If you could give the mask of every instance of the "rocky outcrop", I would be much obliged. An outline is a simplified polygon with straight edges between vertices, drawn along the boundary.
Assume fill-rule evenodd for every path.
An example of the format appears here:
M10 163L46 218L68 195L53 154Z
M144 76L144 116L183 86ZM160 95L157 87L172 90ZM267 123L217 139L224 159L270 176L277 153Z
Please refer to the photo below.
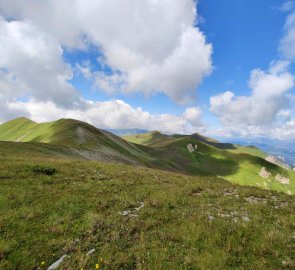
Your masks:
M192 145L191 143L187 145L187 148L190 153L192 153L198 149L198 145L194 145L193 147L193 143Z
M290 181L289 178L283 176L279 174L278 173L275 177L275 179L276 181L282 183L280 184L289 185Z
M267 171L265 167L262 167L259 173L259 177L260 176L265 179L268 179L272 174L271 173Z

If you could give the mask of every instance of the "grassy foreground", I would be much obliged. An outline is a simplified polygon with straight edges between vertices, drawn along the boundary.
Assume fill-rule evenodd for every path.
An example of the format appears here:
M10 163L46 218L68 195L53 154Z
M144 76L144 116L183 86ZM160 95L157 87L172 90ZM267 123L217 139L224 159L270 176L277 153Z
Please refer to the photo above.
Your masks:
M60 148L55 151L60 154L54 156L40 144L30 148L20 142L16 149L14 143L7 143L0 150L0 270L17 269L46 269L63 255L68 255L59 269L134 269L291 269L295 268L295 198L286 194L249 187L238 186L214 177L204 176L192 177L145 168L78 160L73 157L68 158ZM51 176L34 171L34 165L56 168L57 172ZM89 255L85 253L95 248L94 252Z

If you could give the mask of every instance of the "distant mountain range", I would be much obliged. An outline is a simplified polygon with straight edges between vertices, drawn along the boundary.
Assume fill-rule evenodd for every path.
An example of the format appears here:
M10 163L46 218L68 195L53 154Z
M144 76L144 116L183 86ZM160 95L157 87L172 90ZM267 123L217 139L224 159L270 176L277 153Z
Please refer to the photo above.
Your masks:
M287 140L283 141L266 138L259 138L255 139L225 139L222 141L230 141L233 143L241 145L252 145L257 147L263 151L270 154L275 156L281 159L291 166L295 168L295 140Z
M139 134L147 133L149 132L148 130L140 129L106 129L106 131L108 131L118 136L132 135Z

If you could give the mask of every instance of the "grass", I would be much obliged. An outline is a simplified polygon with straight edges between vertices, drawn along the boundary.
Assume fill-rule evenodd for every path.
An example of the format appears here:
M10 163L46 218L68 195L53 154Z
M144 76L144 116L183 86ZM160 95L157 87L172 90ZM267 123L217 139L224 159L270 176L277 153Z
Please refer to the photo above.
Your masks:
M141 167L79 160L72 156L67 156L67 148L41 144L1 143L0 151L0 269L6 270L23 269L45 269L64 254L69 254L59 269L95 269L96 263L103 269L253 269L294 269L295 265L294 247L295 198L286 194L249 187L238 186L212 176L188 176ZM35 165L57 169L53 175L35 173L32 169ZM144 207L138 211L135 217L123 216L122 211L133 210L144 203ZM96 252L89 256L85 254L94 247ZM256 198L259 203L249 203L249 198ZM249 218L250 222L242 221L245 217ZM51 154L55 147L57 155ZM210 222L209 217L215 217Z

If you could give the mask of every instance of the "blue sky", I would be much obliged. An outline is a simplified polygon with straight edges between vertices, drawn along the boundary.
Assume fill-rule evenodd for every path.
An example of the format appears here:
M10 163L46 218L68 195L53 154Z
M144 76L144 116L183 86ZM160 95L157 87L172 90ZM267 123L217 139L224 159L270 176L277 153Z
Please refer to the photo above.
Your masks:
M206 35L208 42L212 43L213 47L213 63L214 69L211 75L205 78L200 86L196 89L197 95L197 100L189 104L196 105L202 108L204 120L208 125L219 126L218 120L209 110L210 105L209 102L210 97L226 90L232 90L238 95L249 95L251 91L248 86L249 77L252 70L256 68L267 69L271 61L282 57L278 49L280 41L284 33L284 26L286 19L287 13L280 9L286 1L280 1L274 0L270 1L240 0L226 0L222 1L208 0L200 0L197 6L198 14L202 17L201 21L197 25ZM110 98L119 98L134 106L139 106L146 110L159 114L164 113L181 114L186 106L174 102L164 94L155 94L147 97L141 93L129 95L120 94L110 95L98 89L94 90L89 81L85 80L81 74L77 74L72 82L75 87L83 92L83 96L88 99L99 100L109 100ZM98 52L94 50L93 54L88 52L86 53L80 51L65 53L65 60L74 66L76 62L90 61L95 65ZM295 68L293 64L290 69L295 74Z
M211 76L205 80L199 89L199 102L204 105L204 109L209 107L209 97L218 93L229 89L240 95L249 95L251 91L248 86L248 82L251 70L258 68L267 69L270 62L274 59L280 59L281 55L278 50L279 44L284 32L284 26L287 14L279 9L285 2L275 0L263 1L247 0L249 1L239 0L232 1L230 0L219 1L209 0L200 0L198 7L198 11L204 18L205 22L199 26L205 32L209 42L213 44L214 48L213 61L215 68ZM295 69L293 64L290 69L294 73ZM212 120L212 116L208 116L208 121Z
M165 132L177 132L184 133L201 132L211 136L242 136L259 137L268 135L280 139L292 139L295 135L294 89L295 59L295 6L292 0L269 0L265 1L243 0L199 0L197 4L194 0L149 1L124 0L119 5L113 0L106 2L99 0L88 3L79 0L68 9L61 9L71 4L69 0L36 2L29 0L24 5L15 0L3 0L0 4L0 43L2 38L3 49L0 54L4 60L0 61L0 102L2 106L2 122L23 114L37 121L49 121L62 117L78 118L102 128L133 128L159 129Z

